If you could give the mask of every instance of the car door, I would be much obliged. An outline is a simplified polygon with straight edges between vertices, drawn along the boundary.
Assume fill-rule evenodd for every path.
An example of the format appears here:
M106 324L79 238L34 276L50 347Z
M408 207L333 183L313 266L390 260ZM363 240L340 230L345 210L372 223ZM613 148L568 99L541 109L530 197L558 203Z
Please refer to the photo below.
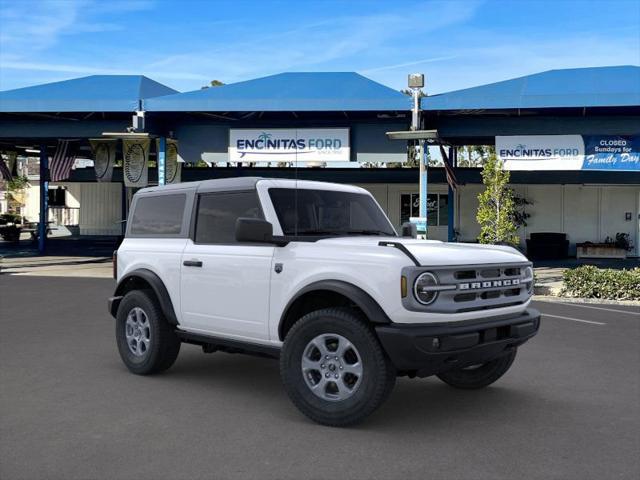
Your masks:
M182 256L181 277L181 301L182 327L187 330L206 334L230 336L248 340L268 340L268 324L270 277L274 246L270 245L238 243L235 239L235 224L238 217L263 218L256 190L207 193L198 194L194 218L195 224Z

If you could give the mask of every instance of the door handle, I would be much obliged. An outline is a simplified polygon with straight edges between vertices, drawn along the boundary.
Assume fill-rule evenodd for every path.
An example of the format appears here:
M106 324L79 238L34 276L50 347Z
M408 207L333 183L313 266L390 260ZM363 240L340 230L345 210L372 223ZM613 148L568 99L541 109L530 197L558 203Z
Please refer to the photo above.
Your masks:
M183 260L183 265L189 267L201 267L203 266L203 262L198 260L185 260L184 262Z

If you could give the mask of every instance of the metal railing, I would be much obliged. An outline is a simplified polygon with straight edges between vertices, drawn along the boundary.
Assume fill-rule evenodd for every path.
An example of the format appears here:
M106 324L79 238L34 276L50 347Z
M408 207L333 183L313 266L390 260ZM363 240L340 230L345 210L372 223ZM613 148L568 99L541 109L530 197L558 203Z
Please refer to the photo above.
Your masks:
M49 221L54 223L56 225L73 226L77 226L79 223L79 208L75 207L49 207Z

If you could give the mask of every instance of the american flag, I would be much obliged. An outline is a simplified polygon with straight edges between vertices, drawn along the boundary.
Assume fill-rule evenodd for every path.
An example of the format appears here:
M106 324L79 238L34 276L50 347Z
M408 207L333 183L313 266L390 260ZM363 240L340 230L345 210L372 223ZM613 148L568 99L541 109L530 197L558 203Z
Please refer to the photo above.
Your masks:
M0 175L4 180L11 181L13 178L12 174L9 168L3 158L0 155Z
M449 159L442 145L440 145L440 150L444 165L447 183L452 189L456 189L458 186L457 177L456 179L455 173L452 167Z
M71 169L75 161L77 153L76 148L77 141L71 140L58 140L56 151L50 161L49 169L50 173L50 180L53 182L61 181L69 178L71 171Z

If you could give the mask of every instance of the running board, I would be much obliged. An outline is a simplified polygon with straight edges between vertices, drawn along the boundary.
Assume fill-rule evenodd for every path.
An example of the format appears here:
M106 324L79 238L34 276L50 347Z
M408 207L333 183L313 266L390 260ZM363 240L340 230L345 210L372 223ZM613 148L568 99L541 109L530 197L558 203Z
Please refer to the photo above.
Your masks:
M202 346L204 353L212 353L218 351L222 351L228 353L240 353L263 357L273 358L277 359L280 355L280 348L271 346L231 339L188 332L179 329L175 331L182 342Z

